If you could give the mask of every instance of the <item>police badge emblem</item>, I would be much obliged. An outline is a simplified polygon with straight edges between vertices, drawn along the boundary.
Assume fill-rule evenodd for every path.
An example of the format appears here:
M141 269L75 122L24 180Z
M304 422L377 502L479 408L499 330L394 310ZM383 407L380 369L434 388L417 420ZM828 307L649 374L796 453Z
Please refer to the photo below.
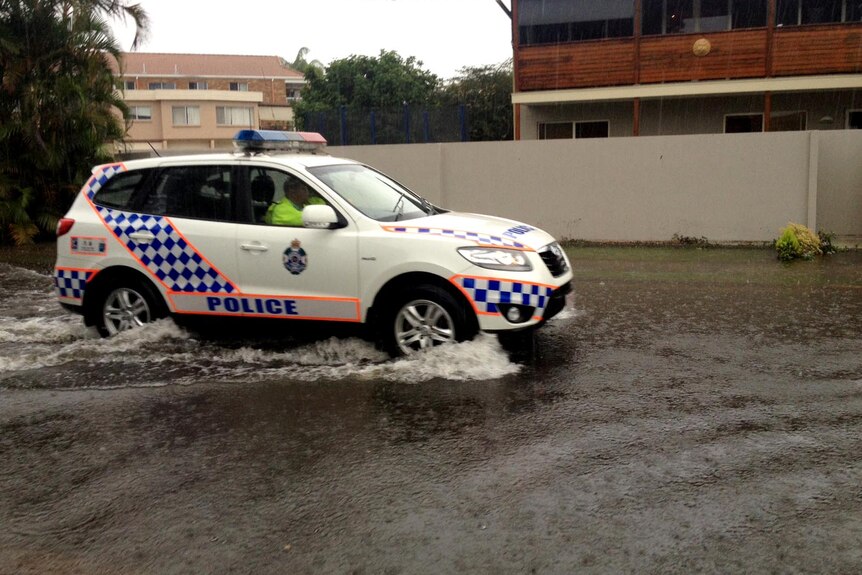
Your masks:
M283 265L292 275L298 275L306 269L307 265L307 256L298 239L294 239L291 243L290 247L287 248L283 254Z

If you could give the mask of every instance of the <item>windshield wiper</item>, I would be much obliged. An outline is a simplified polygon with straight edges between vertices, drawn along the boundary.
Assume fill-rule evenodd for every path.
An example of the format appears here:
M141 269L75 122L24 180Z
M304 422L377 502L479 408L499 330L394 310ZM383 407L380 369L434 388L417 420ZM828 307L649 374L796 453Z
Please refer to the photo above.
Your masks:
M394 221L398 221L403 214L404 196L403 194L399 194L399 198L394 206L392 211L396 213Z
M421 196L418 196L422 204L423 210L429 216L433 215L437 212L434 207L428 200Z

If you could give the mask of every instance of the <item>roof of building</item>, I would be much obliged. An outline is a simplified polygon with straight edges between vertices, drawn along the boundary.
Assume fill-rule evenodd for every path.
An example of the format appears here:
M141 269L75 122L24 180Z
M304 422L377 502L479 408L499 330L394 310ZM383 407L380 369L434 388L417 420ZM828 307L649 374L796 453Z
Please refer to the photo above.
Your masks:
M303 74L291 68L283 58L275 56L185 54L122 52L123 76L219 78L271 78L304 80ZM119 69L113 61L115 73Z

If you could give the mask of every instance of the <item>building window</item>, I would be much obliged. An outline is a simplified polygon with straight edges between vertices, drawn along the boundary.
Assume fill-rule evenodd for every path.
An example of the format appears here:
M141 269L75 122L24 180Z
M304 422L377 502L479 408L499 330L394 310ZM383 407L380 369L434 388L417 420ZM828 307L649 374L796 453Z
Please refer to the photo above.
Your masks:
M559 139L572 139L574 136L573 122L540 122L538 125L538 139L542 140Z
M765 26L767 10L766 0L643 0L642 30L644 35L679 34L712 32Z
M862 129L862 110L849 110L847 114L847 129Z
M292 87L286 87L286 97L289 102L294 102L299 100L301 96L301 89Z
M741 29L761 27L765 27L767 20L767 3L760 0L733 0L731 7L731 29Z
M229 90L232 91L247 92L249 88L248 82L229 82Z
M556 122L538 123L538 139L542 140L549 139L564 139L609 138L609 121L605 120L603 121Z
M600 3L593 0L521 0L518 5L519 38L521 45L548 44L633 36L634 8L634 0L604 0Z
M777 7L776 22L778 26L785 26L859 21L862 16L862 4L857 0L777 0Z
M207 82L203 81L192 81L194 82L189 82L188 87L189 90L207 90L208 86Z
M253 109L248 107L236 107L216 106L217 125L244 126L253 127Z
M143 121L148 121L152 119L152 110L150 106L129 106L129 118L134 120Z
M122 86L124 90L135 90L136 88L136 84L134 80L127 80L122 82Z
M172 106L172 113L173 125L178 126L200 126L200 112L198 106Z
M763 114L739 114L737 115L729 115L725 116L724 133L738 133L759 132L763 132Z
M176 89L176 82L151 82L147 85L149 90L172 90Z
M796 131L802 131L806 130L807 124L807 112L776 112L771 114L770 121L769 131L773 132Z
M609 138L609 121L584 121L584 122L575 122L575 139L598 138Z
M711 32L728 30L730 27L730 7L727 0L700 0L700 14L696 19L698 32Z

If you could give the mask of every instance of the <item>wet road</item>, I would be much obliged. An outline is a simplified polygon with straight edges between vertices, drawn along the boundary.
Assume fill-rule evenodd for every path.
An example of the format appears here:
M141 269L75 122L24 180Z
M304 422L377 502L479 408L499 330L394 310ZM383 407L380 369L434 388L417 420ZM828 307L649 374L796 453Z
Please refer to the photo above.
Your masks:
M0 573L728 573L859 573L862 564L862 253L845 253L817 262L781 265L765 250L571 249L577 270L575 307L540 333L536 355L511 357L490 337L405 361L390 362L359 339L301 343L202 340L167 321L109 341L97 339L53 303L48 275L0 262Z

